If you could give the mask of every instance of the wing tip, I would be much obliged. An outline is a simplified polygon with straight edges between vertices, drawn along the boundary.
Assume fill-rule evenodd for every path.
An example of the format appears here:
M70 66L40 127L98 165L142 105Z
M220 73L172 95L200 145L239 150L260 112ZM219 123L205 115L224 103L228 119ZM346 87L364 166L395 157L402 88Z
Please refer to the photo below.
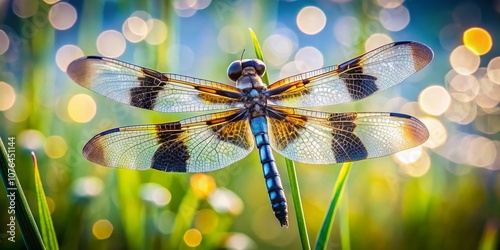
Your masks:
M86 56L76 59L69 64L66 70L67 73L73 81L84 87L89 88L89 87L92 82L90 78L89 80L90 67L92 66L90 63L91 60L106 60L107 58L100 56L90 55L92 56Z
M418 71L425 67L426 65L430 63L434 56L434 53L432 49L428 46L422 43L414 42L413 41L411 45L412 52L412 56L415 70Z

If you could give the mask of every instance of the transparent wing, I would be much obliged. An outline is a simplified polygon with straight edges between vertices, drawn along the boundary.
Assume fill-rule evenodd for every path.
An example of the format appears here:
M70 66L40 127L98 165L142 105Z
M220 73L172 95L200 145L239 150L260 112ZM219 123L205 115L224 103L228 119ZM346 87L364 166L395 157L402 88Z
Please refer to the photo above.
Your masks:
M145 126L131 126L112 129L98 134L87 143L83 150L83 154L88 160L104 166L143 170L151 168L169 172L204 172L211 171L225 167L245 157L253 150L254 142L245 110L234 110L225 112L200 116L176 122Z
M268 119L270 144L277 152L295 161L313 164L326 164L346 162L384 156L417 146L425 142L429 136L428 129L417 119L407 115L395 113L328 113L273 106L272 108L268 108Z
M302 107L325 106L358 100L387 89L399 83L428 64L434 56L431 49L425 45L415 42L396 42L383 46L336 66L331 66L289 77L274 83L270 86L268 91L269 101L277 105L293 107Z
M123 103L136 107L164 112L179 112L221 110L239 107L238 99L242 96L237 88L224 84L175 74L161 73L154 70L103 57L92 56L78 59L72 62L67 68L67 72L72 79L82 86L114 100Z

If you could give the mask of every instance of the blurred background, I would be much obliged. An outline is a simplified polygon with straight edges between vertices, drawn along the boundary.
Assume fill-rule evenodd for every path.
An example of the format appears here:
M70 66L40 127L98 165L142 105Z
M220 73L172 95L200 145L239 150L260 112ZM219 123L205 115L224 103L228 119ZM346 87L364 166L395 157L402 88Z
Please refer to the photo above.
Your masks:
M281 229L271 210L257 153L221 170L204 174L179 174L106 168L90 163L81 154L82 147L93 135L112 127L172 121L196 115L192 113L165 114L142 110L111 101L75 84L64 71L71 61L85 55L104 55L165 72L173 72L227 83L226 69L229 63L240 58L242 51L246 48L245 58L255 58L248 27L252 28L260 39L271 82L286 76L342 62L391 41L411 40L427 44L434 50L435 58L427 67L392 89L362 101L324 108L332 112L355 111L384 111L405 113L418 117L426 124L431 134L429 140L422 146L391 156L354 163L328 245L330 249L350 248L361 249L472 249L489 246L499 239L500 207L500 107L500 1L420 1L386 0L251 1L205 0L132 2L116 0L98 1L0 0L0 136L4 143L12 136L16 139L17 173L33 210L37 216L30 151L36 152L47 199L61 248L127 249L148 248L181 249L299 249L300 243L283 156L276 156L290 207L290 227ZM296 163L309 236L314 243L329 203L341 165L311 165ZM15 243L7 241L7 226L0 226L0 247L20 248L24 245L19 231ZM0 225L8 224L8 201L3 190L0 201Z

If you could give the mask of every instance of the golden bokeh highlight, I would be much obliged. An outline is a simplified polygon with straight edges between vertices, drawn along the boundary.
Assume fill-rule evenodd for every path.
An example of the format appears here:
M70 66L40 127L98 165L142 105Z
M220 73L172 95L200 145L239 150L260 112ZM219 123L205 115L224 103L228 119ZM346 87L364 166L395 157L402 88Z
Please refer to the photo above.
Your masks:
M97 38L96 45L97 49L101 55L108 57L115 58L121 56L124 52L126 48L126 43L125 39L121 33L115 30L106 30L101 33Z
M10 40L8 36L4 31L0 29L0 55L3 55L8 49L10 44Z
M0 111L4 111L10 109L14 104L16 100L16 94L14 89L12 86L5 82L0 81Z
M48 157L55 159L63 157L67 152L67 148L68 148L67 144L64 138L60 136L50 136L45 139L44 148L44 150Z
M58 67L61 71L66 72L68 65L74 60L84 56L84 54L82 50L78 47L74 45L65 45L63 46L57 50L56 55L56 63Z
M365 51L367 52L377 48L383 45L393 42L392 38L389 36L385 34L377 33L373 34L365 41Z
M421 92L418 98L418 102L421 109L425 112L431 115L438 116L443 114L449 107L451 103L451 98L449 94L446 89L441 86L434 85L428 87Z
M44 0L45 3L50 4L54 4L60 1L61 0Z
M495 57L488 63L487 70L487 75L489 79L497 84L500 84L500 57Z
M322 10L316 7L308 6L301 9L297 15L296 20L297 25L300 31L308 35L313 35L318 33L324 29L327 20L326 16Z
M399 31L403 29L409 24L410 20L410 15L409 11L406 7L401 5L395 8L389 9L382 9L379 14L379 20L383 27L388 30L391 31Z
M202 236L201 232L196 229L190 229L186 231L183 237L183 239L186 245L190 247L198 247L202 240Z
M423 144L423 146L431 149L434 149L442 145L446 142L448 135L447 129L445 127L441 121L435 118L429 117L425 117L420 119L422 123L424 123L427 128L429 132L429 137L427 141Z
M206 198L214 191L216 187L216 183L213 177L209 175L201 173L196 173L191 176L190 181L191 187L196 196L200 198Z
M73 96L68 103L67 109L70 117L73 121L80 123L85 123L91 120L95 116L96 112L96 104L92 97L88 95L84 94L78 94Z
M109 238L111 235L113 231L113 226L111 222L108 220L106 219L102 219L97 221L93 224L92 231L93 235L99 240L103 240Z
M463 35L463 41L464 45L476 54L479 55L483 55L490 51L491 48L493 44L492 41L491 35L484 29L476 27L474 27L465 31Z
M145 39L146 42L153 45L158 45L162 43L166 40L168 32L166 24L162 21L158 19L151 19L146 22L148 29L148 33Z
M203 209L199 211L198 210L194 223L195 227L203 234L209 234L215 231L219 224L219 221L217 213L210 209Z
M66 30L72 27L75 23L77 19L77 13L75 8L70 4L66 2L60 2L53 5L50 9L48 17L51 24L55 29L62 30Z
M462 45L455 48L452 52L450 56L450 63L452 67L457 73L465 75L469 75L475 72L478 68L480 64L480 57L467 47Z

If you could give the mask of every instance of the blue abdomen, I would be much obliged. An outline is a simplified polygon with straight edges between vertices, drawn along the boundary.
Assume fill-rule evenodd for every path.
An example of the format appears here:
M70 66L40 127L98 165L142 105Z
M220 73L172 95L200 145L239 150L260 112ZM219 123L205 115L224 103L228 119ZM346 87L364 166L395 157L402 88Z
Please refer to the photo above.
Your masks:
M250 122L253 135L254 134L256 145L259 151L260 160L262 165L266 185L273 210L276 217L280 222L282 226L288 226L287 213L288 215L286 198L283 189L276 163L269 143L267 121L264 116L260 116L251 119Z

